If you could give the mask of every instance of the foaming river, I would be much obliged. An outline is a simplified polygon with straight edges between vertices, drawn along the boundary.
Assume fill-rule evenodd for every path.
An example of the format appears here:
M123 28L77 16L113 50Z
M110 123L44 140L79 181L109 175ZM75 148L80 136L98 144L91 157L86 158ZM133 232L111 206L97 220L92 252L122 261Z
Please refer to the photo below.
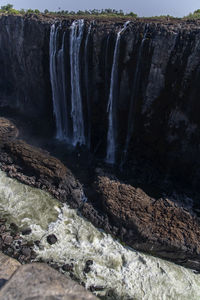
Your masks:
M145 300L165 300L170 299L179 300L196 300L200 299L200 275L195 274L192 270L187 269L166 261L146 255L125 246L102 231L97 229L86 220L77 214L76 210L70 208L66 205L61 204L47 193L41 190L29 187L14 180L7 177L6 174L0 171L0 214L6 216L10 222L16 223L20 228L27 227L31 227L32 233L24 238L31 240L40 240L40 247L35 246L35 251L37 254L37 260L41 258L44 262L51 260L60 265L73 263L75 276L89 288L91 286L99 287L99 291L95 292L97 296L104 299ZM49 245L47 241L47 235L54 233L59 241L53 245ZM85 265L88 260L93 260L89 274L84 272Z

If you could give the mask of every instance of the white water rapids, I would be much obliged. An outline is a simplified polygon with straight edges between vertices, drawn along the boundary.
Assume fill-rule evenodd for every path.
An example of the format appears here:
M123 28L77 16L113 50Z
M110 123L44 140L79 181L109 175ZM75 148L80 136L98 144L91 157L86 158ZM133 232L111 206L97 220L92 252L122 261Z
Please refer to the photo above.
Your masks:
M37 259L52 260L60 265L73 263L75 275L86 284L87 289L91 286L100 286L104 289L96 293L99 297L103 296L107 299L165 300L170 299L179 300L196 300L200 299L200 276L189 270L169 262L140 253L122 245L110 236L97 229L82 217L78 216L76 210L71 209L66 205L61 204L47 193L41 190L29 187L5 176L7 175L0 170L0 215L4 215L8 218L9 222L14 222L20 227L30 226L32 230L31 235L25 238L29 240L40 240L40 248L35 246L35 250L37 254ZM57 243L51 246L47 242L46 237L51 233L55 234L58 239ZM83 270L87 260L93 260L90 273L84 274Z

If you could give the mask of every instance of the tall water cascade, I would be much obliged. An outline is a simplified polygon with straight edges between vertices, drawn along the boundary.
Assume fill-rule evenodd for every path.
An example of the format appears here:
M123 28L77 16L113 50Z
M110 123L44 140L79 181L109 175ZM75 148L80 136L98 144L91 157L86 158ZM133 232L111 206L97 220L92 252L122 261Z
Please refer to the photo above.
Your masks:
M91 119L90 121L91 116L90 101L89 82L89 40L91 32L92 26L93 24L94 26L94 20L89 26L85 42L84 53L84 74L85 88L87 107L87 112L88 116L87 125L88 129L87 136L86 135L88 149L90 149L91 137Z
M108 102L107 111L109 115L108 119L109 123L108 126L107 143L107 147L106 162L110 164L114 164L116 159L115 155L116 149L116 115L115 111L116 107L116 86L118 82L118 66L119 50L121 34L123 33L130 21L127 21L124 25L122 29L117 33L117 37L116 39L114 52L112 69L111 74L111 78L109 96Z
M68 139L69 131L68 133L67 110L66 94L65 75L65 62L64 57L65 51L64 52L65 37L65 33L63 34L61 47L58 51L57 46L57 42L59 33L60 25L56 26L54 23L51 27L50 38L50 77L52 89L53 106L56 123L56 130L57 128L56 137L60 140L64 140Z
M80 66L80 52L84 29L84 20L75 20L70 27L70 48L69 50L70 54L69 61L70 59L71 95L67 99L67 93L66 89L67 85L66 72L66 59L65 43L66 31L63 33L61 24L58 25L54 24L51 26L50 37L50 44L49 48L50 52L50 77L52 90L53 106L56 123L56 138L60 140L64 140L76 147L77 144L82 145L86 143L83 112L82 105L82 99L80 81L81 83ZM61 46L59 50L59 40L60 36L62 37ZM71 126L68 125L72 122Z
M84 29L84 20L83 19L79 20L75 20L72 24L70 28L71 33L70 34L70 54L71 76L71 115L73 123L73 130L72 143L75 147L78 144L82 145L86 143L84 131L84 122L82 104L82 99L80 83L80 52Z

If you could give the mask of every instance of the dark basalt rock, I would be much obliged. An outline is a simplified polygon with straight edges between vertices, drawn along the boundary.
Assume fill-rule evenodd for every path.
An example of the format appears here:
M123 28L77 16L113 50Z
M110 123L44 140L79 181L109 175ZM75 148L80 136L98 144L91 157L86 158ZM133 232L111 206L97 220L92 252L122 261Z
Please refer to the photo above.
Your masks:
M81 186L79 182L75 178L69 169L68 169L57 159L49 155L48 152L30 145L21 140L16 140L14 141L6 141L2 146L0 154L1 169L8 173L10 177L16 178L20 181L29 185L44 189L50 192L55 197L62 201L68 201L74 208L82 205L82 201L83 191Z
M55 244L57 241L57 237L53 234L49 235L47 237L47 242L51 245Z
M32 231L31 228L26 228L22 230L22 235L27 235L31 234Z
M73 268L74 268L73 264L66 264L62 266L62 270L66 272L73 272Z

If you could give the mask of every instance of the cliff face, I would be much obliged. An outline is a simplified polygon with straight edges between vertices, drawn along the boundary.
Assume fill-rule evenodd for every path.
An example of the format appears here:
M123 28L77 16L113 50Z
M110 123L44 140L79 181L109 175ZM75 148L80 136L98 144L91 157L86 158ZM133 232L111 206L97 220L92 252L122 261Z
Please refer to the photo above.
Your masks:
M49 25L45 24L38 20L32 20L20 17L21 16L2 16L0 19L0 24L1 28L0 33L0 64L1 68L0 77L0 106L2 111L6 107L10 107L15 113L36 121L38 118L42 123L45 118L45 122L50 121L52 117L51 90L49 79L49 58L48 42L49 38L48 31Z
M98 157L105 158L108 146L108 132L111 127L115 149L115 162L122 165L136 157L146 157L163 167L167 172L172 172L197 186L200 176L199 172L200 140L199 96L200 92L200 33L198 22L175 21L163 23L156 21L131 21L122 32L118 44L116 43L117 33L123 28L124 22L99 21L91 22L86 19L82 27L75 24L75 29L71 28L72 19L62 20L26 18L10 16L0 17L0 63L1 67L0 80L0 107L12 107L16 112L33 119L42 121L54 136L55 127L59 125L63 134L68 141L72 140L73 130L75 126L74 105L72 98L73 92L80 93L81 100L84 132L86 144ZM52 32L52 53L49 53L50 31ZM51 56L52 58L53 73L49 72ZM72 30L75 30L75 38L72 45ZM112 81L112 72L115 66L116 71ZM114 52L118 61L114 65ZM50 30L55 22L55 32ZM72 70L76 65L75 76ZM53 113L55 109L59 110L57 114ZM110 96L112 101L108 108ZM79 43L77 37L80 33ZM74 54L77 48L78 54Z

